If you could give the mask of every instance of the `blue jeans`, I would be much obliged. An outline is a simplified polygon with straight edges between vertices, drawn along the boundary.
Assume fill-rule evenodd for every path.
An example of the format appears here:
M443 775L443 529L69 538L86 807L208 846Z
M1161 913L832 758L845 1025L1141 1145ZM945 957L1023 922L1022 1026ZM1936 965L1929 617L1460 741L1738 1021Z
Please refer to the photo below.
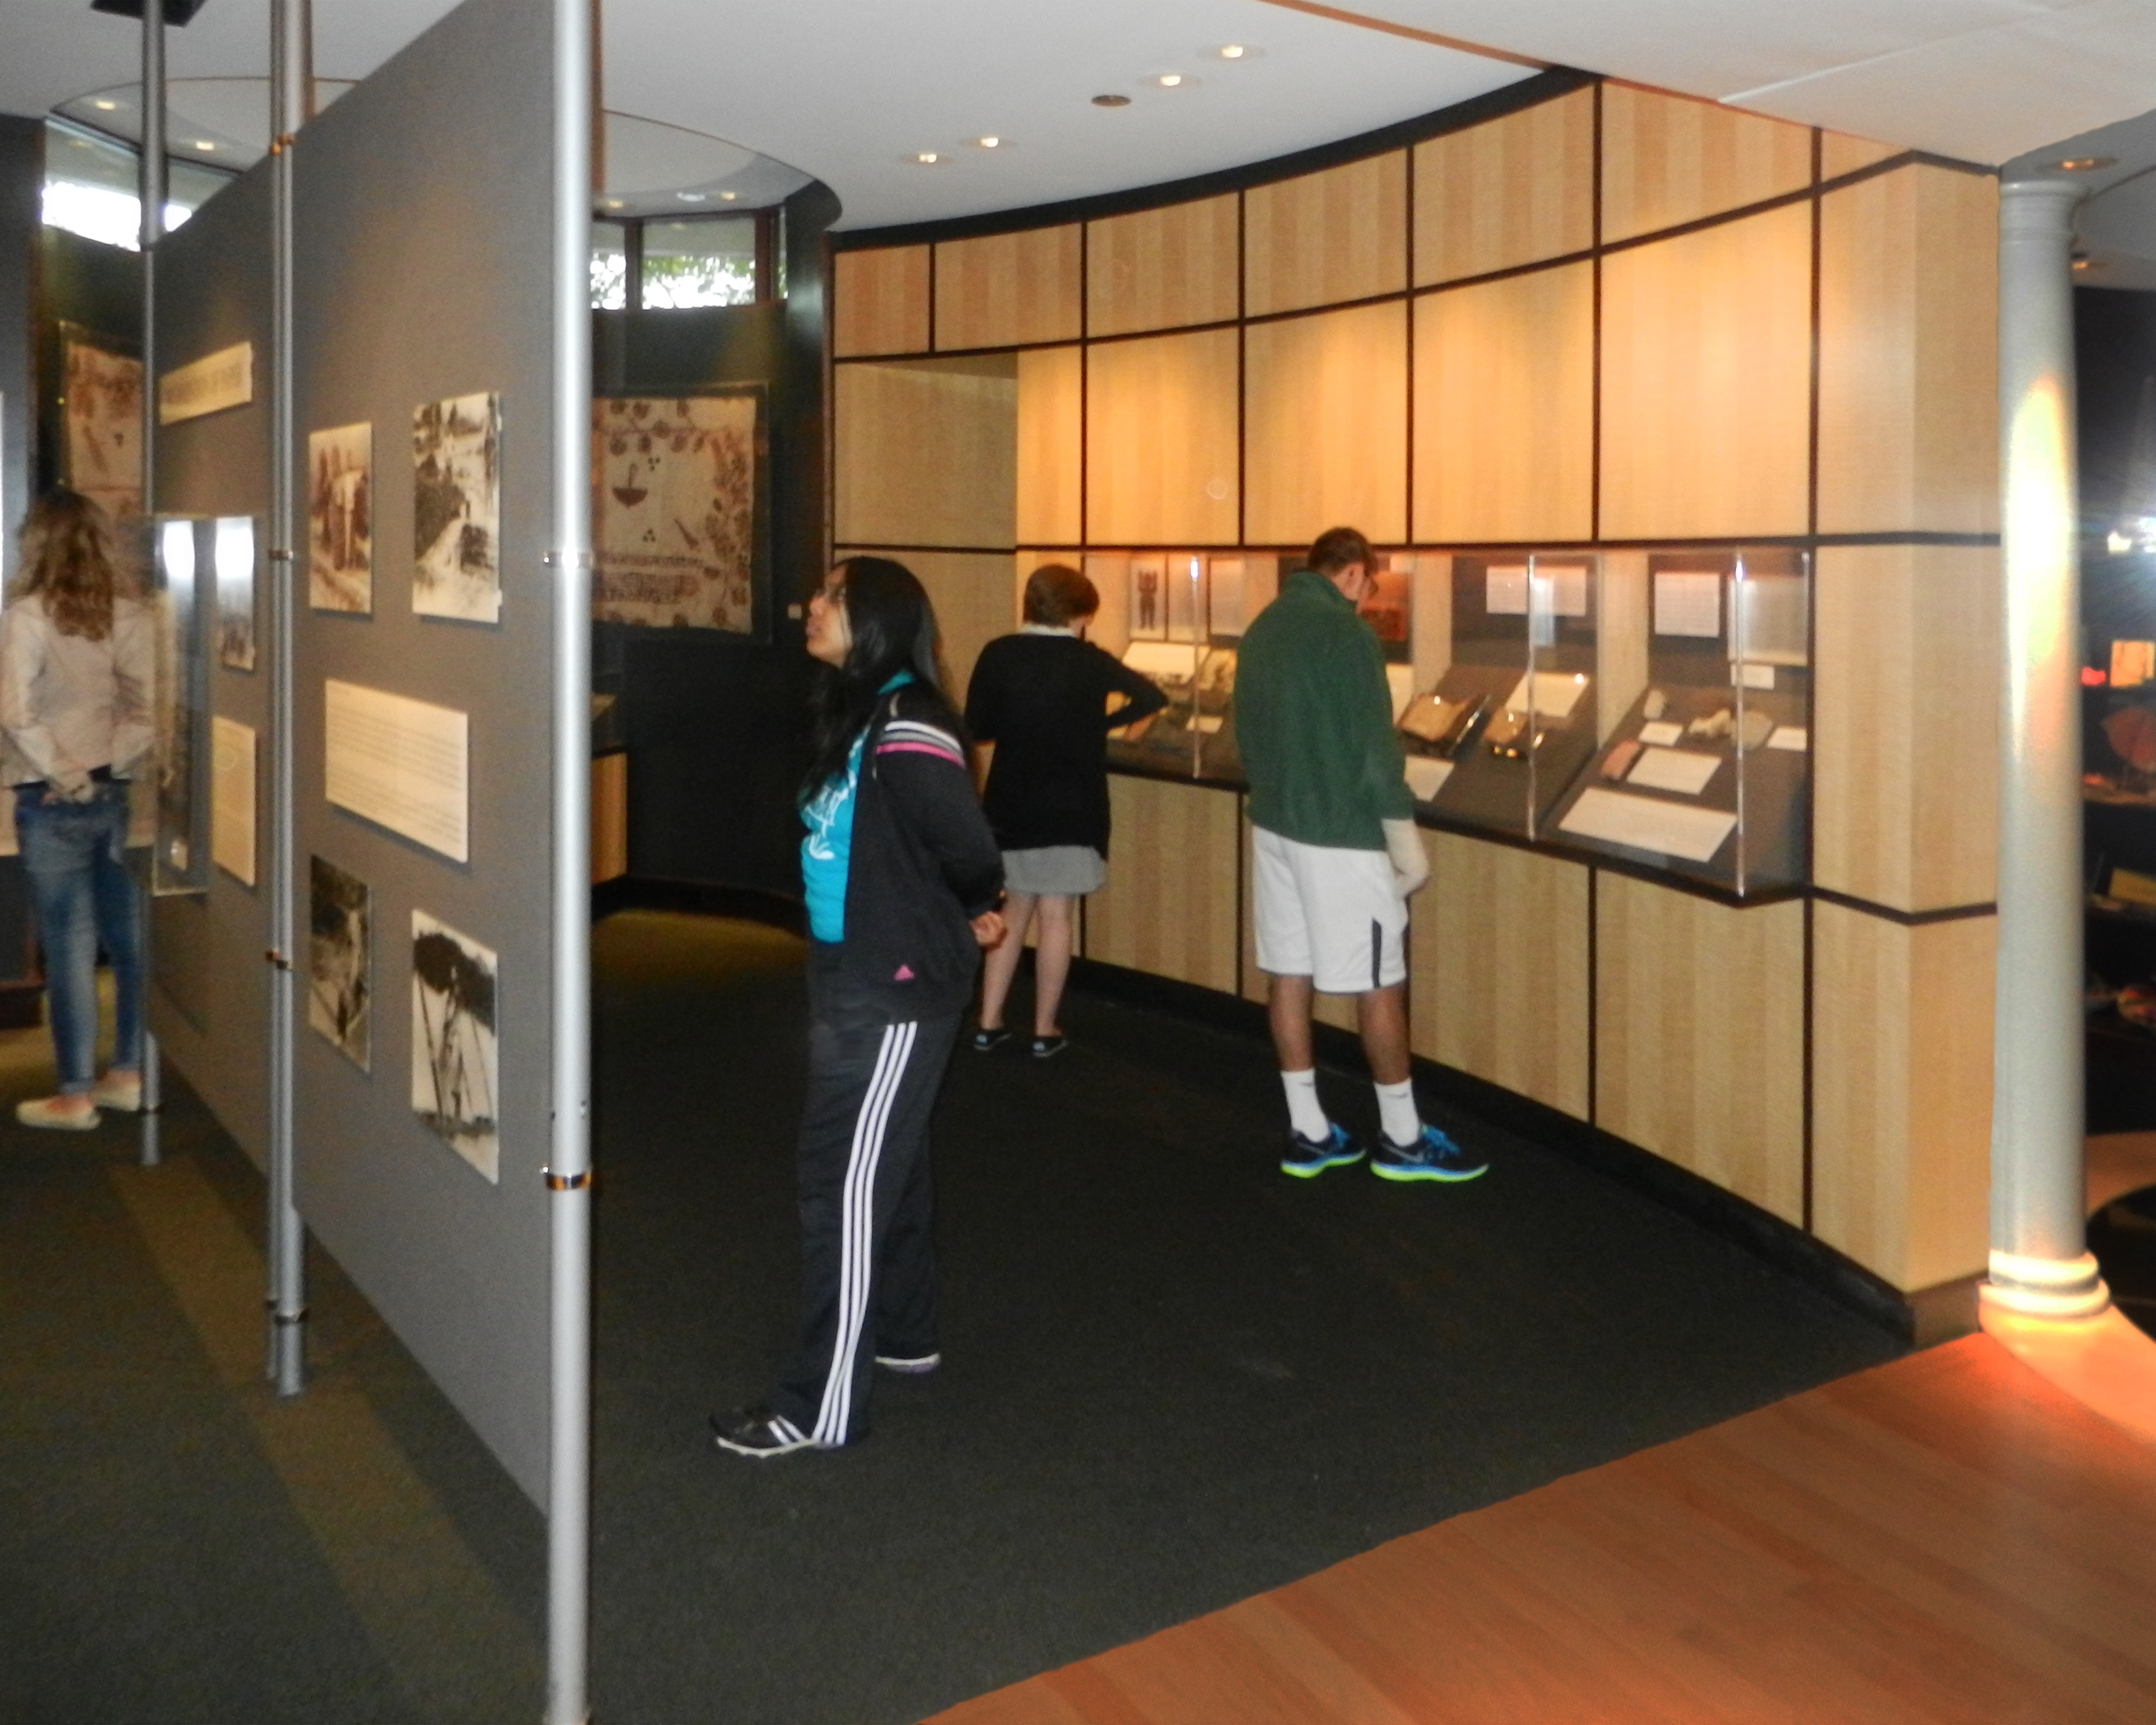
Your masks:
M126 783L97 784L93 799L82 804L47 800L44 786L17 787L16 823L20 850L31 885L33 908L45 963L49 1014L63 1095L86 1094L93 1089L99 1011L95 973L98 948L102 943L113 970L117 999L113 1065L138 1069L141 1062L140 895L123 861L129 819Z

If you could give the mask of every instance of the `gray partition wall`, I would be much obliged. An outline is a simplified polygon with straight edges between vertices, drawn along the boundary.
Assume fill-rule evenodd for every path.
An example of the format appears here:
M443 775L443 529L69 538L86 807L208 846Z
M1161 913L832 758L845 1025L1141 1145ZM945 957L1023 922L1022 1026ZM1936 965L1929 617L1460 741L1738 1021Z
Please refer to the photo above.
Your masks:
M256 732L258 779L266 772L269 717L266 623L270 421L270 172L266 161L211 198L185 225L159 240L157 352L164 372L246 341L254 347L253 401L159 429L155 506L162 511L215 516L251 516L257 521L256 668L249 672L223 666L213 649L205 673L211 711ZM256 883L250 886L211 863L203 893L157 900L152 911L154 984L149 999L150 1022L169 1059L259 1166L268 1153L268 951L266 797L256 798Z
M307 465L311 432L371 424L372 598L365 614L311 605L306 534L295 545L295 860L300 938L295 1127L299 1211L528 1493L545 1507L548 1464L550 969L552 461L553 85L548 0L470 0L305 127L295 151L296 439L303 511L322 477ZM469 855L462 862L326 799L325 685L333 680L469 716ZM415 521L456 541L455 580L429 590L470 597L484 552L484 485L468 444L455 472L415 473L414 410L485 393L499 401L498 621L416 614ZM366 1065L310 1021L311 858L365 886L371 902L371 1024ZM466 1124L490 1110L498 1143L497 1178L482 1173L473 1130L454 1144L414 1109L415 1091L434 1097L445 1070ZM352 927L335 897L326 906L333 982ZM414 913L429 919L424 990L415 985ZM420 1006L444 1061L414 1058ZM484 1073L488 1040L498 1048L498 1083Z

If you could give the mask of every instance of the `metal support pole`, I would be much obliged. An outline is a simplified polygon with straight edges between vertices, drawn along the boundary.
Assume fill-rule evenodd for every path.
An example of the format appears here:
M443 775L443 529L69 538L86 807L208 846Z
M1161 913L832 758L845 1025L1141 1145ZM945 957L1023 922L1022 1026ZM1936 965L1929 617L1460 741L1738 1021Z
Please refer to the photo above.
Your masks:
M2004 665L2000 723L1999 840L1989 1274L1984 1300L2005 1310L2061 1318L2096 1314L2110 1299L2086 1245L2084 1197L2083 907L2073 328L2070 264L2072 213L2082 188L2057 180L2010 182L2001 187L1999 310Z
M281 1396L296 1395L305 1388L305 1240L295 1197L294 1091L295 1011L293 957L300 941L295 915L293 781L295 547L296 525L294 223L295 138L305 111L310 36L307 0L273 0L271 21L272 177L271 451L268 567L270 638L269 1049L270 1148L268 1373Z
M157 402L159 358L156 337L157 243L163 232L168 178L167 152L165 25L162 0L146 0L142 14L139 203L139 235L142 267L142 418L140 440L145 531L151 531L156 514L156 458L158 437ZM140 916L138 1022L142 1024L139 1163L151 1168L162 1162L159 1111L162 1104L161 1051L146 1020L154 951L155 861L144 869ZM145 788L155 795L154 775Z
M547 1180L551 1220L551 1370L547 1725L583 1725L588 1719L590 1347L589 936L590 634L589 450L592 388L588 273L593 186L591 148L597 22L596 0L553 0L554 132L552 312L553 666L552 1000L552 1139Z

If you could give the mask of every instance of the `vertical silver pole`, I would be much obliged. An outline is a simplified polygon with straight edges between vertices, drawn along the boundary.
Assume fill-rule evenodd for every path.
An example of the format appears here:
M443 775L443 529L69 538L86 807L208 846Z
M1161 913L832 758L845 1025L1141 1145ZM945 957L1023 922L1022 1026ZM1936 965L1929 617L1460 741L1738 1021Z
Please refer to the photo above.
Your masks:
M2073 328L2070 264L2072 213L2082 188L2047 180L2001 187L1999 309L2004 666L2001 706L1997 966L1989 1302L2009 1310L2060 1317L2095 1314L2108 1305L2108 1294L2086 1248L2084 1203L2083 908Z
M142 509L146 531L152 531L156 511L156 456L158 437L157 403L159 359L156 338L157 243L164 229L164 208L167 197L165 33L162 0L145 0L142 15L140 153L140 243L142 264L142 421L140 450L143 480ZM161 1161L159 1111L162 1104L161 1051L147 1023L151 973L154 961L154 860L145 871L140 912L139 997L136 1004L142 1027L140 1163L154 1167ZM156 795L154 773L145 787L146 794Z
M294 222L295 136L302 123L308 79L307 0L273 0L271 17L272 256L270 493L268 554L270 642L270 839L268 860L270 929L269 1374L281 1396L296 1395L305 1388L305 1230L295 1202L294 1079L295 924L293 788L295 525L296 521Z
M551 1435L548 1509L547 1725L582 1725L588 1719L590 1358L589 927L590 639L589 459L592 384L588 276L593 182L595 0L553 0L554 100L553 268L553 857L552 1142L547 1180L551 1219Z

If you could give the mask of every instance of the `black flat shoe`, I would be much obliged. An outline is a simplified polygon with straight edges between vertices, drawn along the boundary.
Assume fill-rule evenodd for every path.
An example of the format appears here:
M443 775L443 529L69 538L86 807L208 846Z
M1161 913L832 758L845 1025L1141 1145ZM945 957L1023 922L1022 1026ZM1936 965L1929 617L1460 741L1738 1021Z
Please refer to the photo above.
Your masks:
M1011 1040L1012 1032L1006 1028L990 1029L983 1027L976 1029L971 1039L970 1045L974 1052L985 1054L993 1051Z
M1029 1045L1029 1053L1034 1059L1048 1059L1063 1051L1067 1045L1067 1038L1059 1034L1045 1037L1035 1036Z

